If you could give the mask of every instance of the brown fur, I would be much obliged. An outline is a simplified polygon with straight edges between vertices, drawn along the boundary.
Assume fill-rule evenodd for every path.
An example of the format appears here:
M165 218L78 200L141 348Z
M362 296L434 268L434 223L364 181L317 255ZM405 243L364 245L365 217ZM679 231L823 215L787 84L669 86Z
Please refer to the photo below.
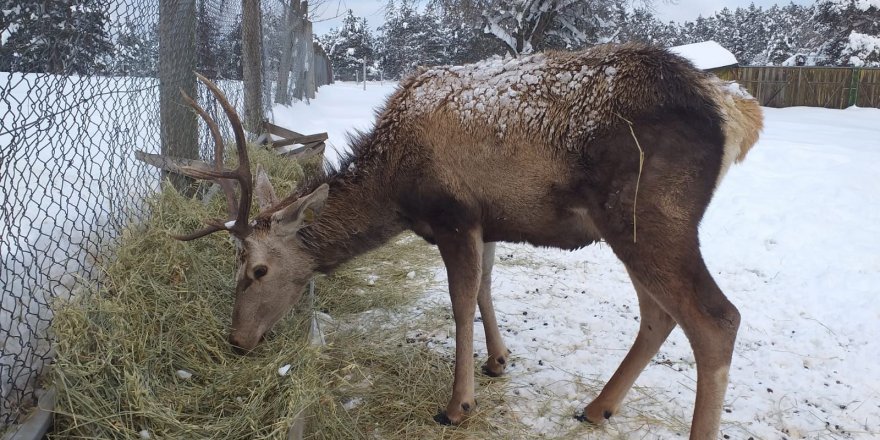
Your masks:
M476 67L428 69L406 79L380 112L373 130L354 139L352 155L335 169L258 216L253 234L242 241L246 257L239 274L236 308L267 303L267 295L281 295L269 317L261 317L258 310L233 321L232 344L249 350L278 317L274 311L295 302L312 272L327 271L409 229L438 246L447 269L456 327L456 366L452 397L438 421L458 424L473 407L473 318L477 305L484 316L490 359L484 368L492 375L502 374L508 353L498 333L491 304L491 261L496 240L573 249L604 239L627 267L639 296L643 323L633 348L603 391L584 411L583 418L597 423L615 413L627 391L676 323L682 326L694 349L699 376L691 439L715 439L739 315L711 278L700 253L697 228L725 167L726 151L733 145L740 160L756 141L761 125L760 107L679 57L647 45L602 46L577 53L551 53L514 61L485 63ZM639 170L639 146L645 151L644 168ZM268 275L255 279L258 267L268 267Z

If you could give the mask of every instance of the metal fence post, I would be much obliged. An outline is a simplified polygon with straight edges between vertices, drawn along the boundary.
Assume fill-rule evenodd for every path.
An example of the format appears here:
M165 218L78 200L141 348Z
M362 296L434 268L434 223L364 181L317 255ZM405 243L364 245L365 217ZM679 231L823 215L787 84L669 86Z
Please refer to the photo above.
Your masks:
M859 94L860 78L861 69L855 66L852 70L850 90L848 106L852 106L857 105L858 101Z

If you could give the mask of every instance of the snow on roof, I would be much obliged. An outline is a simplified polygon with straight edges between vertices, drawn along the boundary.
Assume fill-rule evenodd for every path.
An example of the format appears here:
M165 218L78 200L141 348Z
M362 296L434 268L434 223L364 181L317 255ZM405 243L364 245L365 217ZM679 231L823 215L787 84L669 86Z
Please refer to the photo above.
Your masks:
M672 47L669 48L670 51L690 60L697 68L705 70L734 65L739 63L733 54L719 44L711 40L698 43Z

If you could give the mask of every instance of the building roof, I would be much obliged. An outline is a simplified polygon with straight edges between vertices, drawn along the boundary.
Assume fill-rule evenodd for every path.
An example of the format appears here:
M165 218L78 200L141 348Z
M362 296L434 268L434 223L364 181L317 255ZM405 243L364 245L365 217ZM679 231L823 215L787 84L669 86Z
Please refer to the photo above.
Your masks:
M710 40L704 42L672 47L668 48L671 52L676 53L690 60L699 69L706 70L736 65L738 62L734 55L729 51L716 42Z

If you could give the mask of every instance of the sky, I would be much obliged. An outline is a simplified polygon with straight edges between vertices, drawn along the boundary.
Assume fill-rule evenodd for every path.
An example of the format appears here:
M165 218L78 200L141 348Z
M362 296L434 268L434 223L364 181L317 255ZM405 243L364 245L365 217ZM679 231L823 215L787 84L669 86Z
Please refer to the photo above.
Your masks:
M781 1L773 0L655 0L655 9L658 16L664 21L676 21L691 20L700 15L710 15L724 7L735 8L739 6L747 6L753 2L759 6L767 7L775 3L782 4L788 4L788 0ZM340 26L342 17L347 9L352 9L356 16L365 16L371 28L377 28L384 20L384 6L388 0L326 0L326 4L319 9L320 18L316 19L313 28L314 32L320 36L328 32L331 28ZM809 4L814 0L793 0L794 3L803 4Z

